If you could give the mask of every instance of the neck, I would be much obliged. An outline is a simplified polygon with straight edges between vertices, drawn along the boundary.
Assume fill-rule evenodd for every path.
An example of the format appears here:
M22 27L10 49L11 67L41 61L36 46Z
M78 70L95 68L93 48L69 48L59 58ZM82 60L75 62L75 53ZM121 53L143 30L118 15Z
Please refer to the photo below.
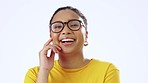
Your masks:
M87 61L84 59L83 54L82 52L78 52L76 53L62 54L59 55L59 64L64 68L79 68L85 65Z

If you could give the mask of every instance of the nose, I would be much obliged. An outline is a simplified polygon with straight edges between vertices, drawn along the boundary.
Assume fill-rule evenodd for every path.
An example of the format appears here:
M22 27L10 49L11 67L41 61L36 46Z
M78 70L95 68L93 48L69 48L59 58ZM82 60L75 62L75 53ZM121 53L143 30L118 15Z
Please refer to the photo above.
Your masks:
M71 34L73 32L67 27L69 26L65 25L61 33L63 35Z

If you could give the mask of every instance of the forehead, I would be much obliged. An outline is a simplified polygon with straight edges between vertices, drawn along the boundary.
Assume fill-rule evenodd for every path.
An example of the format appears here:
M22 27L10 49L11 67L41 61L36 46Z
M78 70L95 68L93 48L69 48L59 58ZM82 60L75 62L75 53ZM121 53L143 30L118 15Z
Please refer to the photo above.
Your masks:
M55 14L55 16L53 18L52 22L58 21L62 21L65 22L72 19L80 19L80 16L73 11L69 9L64 9L66 10L62 10Z

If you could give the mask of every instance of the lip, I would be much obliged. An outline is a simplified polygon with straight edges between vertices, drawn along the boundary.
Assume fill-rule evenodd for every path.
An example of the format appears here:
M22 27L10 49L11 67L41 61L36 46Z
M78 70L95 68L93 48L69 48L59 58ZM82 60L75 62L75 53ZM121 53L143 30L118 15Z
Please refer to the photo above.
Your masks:
M63 46L69 46L73 44L76 40L75 38L65 37L66 38L62 38L61 37L60 42ZM63 44L62 40L74 40L71 42L64 42Z
M76 39L75 38L65 37L66 38L62 38L61 37L60 42L65 39L73 39L75 42Z

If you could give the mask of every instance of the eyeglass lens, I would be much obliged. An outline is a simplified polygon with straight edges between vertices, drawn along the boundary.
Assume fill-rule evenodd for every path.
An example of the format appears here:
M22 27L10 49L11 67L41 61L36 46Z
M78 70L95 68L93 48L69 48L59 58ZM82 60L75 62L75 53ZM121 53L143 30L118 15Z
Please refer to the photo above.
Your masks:
M57 33L61 31L62 31L65 26L66 23L68 27L68 28L73 31L79 30L81 26L81 21L77 20L71 20L69 21L64 23L59 21L60 22L56 22L52 23L50 27L53 32L57 32Z

